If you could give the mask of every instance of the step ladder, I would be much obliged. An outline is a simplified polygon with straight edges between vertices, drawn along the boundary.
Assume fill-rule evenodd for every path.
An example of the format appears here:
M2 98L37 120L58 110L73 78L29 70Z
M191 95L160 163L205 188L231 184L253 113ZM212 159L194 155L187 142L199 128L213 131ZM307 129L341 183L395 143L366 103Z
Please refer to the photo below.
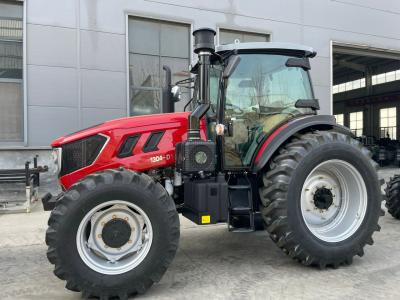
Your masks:
M228 198L229 202L228 215L228 230L232 232L250 232L255 231L255 225L254 218L255 218L253 206L252 191L251 184L246 177L248 184L242 185L228 185ZM237 224L233 224L236 220ZM240 224L241 221L245 224Z

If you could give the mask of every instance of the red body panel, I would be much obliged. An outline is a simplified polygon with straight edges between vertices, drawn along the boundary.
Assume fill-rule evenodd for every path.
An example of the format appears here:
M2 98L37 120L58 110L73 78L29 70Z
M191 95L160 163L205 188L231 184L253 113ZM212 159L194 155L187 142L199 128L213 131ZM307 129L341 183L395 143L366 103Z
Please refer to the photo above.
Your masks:
M175 161L175 144L187 139L188 119L188 112L174 113L142 116L125 118L109 121L97 126L63 137L56 139L52 144L53 147L59 147L65 144L96 134L101 134L107 137L108 141L99 155L92 165L86 167L60 177L60 182L63 187L67 189L79 180L92 173L102 170L123 167L129 169L140 171L155 169L174 165ZM134 148L132 157L120 158L116 156L121 145L128 136L136 135L141 134L140 138ZM141 150L152 132L165 131L158 145L158 150L146 153ZM202 118L200 127L202 139L206 139L206 127L205 120Z
M288 127L288 123L286 123L284 124L278 128L270 135L268 137L261 147L260 148L256 156L255 161L256 162L259 160L262 155L264 151L268 145L281 131L287 127Z
M188 121L188 112L176 113L149 115L125 118L108 121L104 123L67 136L59 138L52 142L52 147L60 147L65 144L96 134L102 134L108 138L106 144L93 164L63 176L59 180L61 185L66 189L81 179L92 173L106 169L113 169L121 167L128 169L139 171L146 171L175 165L175 154L176 144L187 139ZM140 134L140 137L133 150L133 155L125 158L118 158L117 153L127 137ZM158 145L158 150L146 153L142 151L143 147L151 133L159 131L165 131ZM256 163L260 159L265 149L282 130L288 126L288 122L279 127L271 134L260 148L255 158ZM201 139L206 139L206 123L203 117L200 126Z

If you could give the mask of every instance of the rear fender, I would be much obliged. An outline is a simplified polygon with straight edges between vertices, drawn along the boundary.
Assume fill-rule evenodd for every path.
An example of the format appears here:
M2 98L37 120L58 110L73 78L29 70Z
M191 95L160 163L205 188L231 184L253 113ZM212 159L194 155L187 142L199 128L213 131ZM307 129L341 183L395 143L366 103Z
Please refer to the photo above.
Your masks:
M269 135L264 137L264 141L260 143L260 147L258 150L252 165L252 170L256 173L263 169L268 163L278 149L295 134L301 131L308 130L334 130L354 137L351 131L346 127L337 124L334 116L328 115L314 115L293 119L288 122L281 125Z

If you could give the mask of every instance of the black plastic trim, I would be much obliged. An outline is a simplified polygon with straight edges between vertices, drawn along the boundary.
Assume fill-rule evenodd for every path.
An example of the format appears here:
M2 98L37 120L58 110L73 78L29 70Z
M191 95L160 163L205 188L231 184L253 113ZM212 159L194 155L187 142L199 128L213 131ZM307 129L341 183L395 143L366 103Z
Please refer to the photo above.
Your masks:
M300 99L295 102L295 107L298 108L310 108L314 110L318 110L320 109L319 100L317 99Z
M311 69L310 63L308 57L303 57L301 58L290 58L286 61L285 65L288 67L298 67L302 68L307 71Z
M145 153L159 150L158 147L157 147L161 139L165 132L166 131L162 131L158 132L152 132L148 138L144 146L143 147L143 152L145 152Z
M323 127L329 127L337 131L354 137L354 134L346 127L337 124L334 116L328 115L315 115L294 119L288 122L288 126L281 131L267 146L264 150L260 159L256 162L254 159L258 153L257 151L253 159L252 172L259 172L269 161L274 154L284 142L285 142L292 136L296 133L302 130L309 128L313 128L317 129ZM267 135L260 144L260 148L268 137Z
M238 49L237 53L240 54L270 54L288 56L296 57L300 58L305 57L313 57L312 54L305 53L303 50L287 49Z
M126 138L124 143L121 146L118 152L117 157L119 158L123 158L128 157L133 155L133 150L137 143L140 137L140 135L136 135L134 136L130 136Z

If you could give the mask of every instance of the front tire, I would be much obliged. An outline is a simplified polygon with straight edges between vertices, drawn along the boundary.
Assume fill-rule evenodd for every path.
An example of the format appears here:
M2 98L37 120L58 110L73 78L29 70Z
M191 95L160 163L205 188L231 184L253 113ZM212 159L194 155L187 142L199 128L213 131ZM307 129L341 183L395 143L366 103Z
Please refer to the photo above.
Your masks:
M97 297L104 299L116 298L125 299L130 295L144 292L154 283L159 281L173 259L177 250L179 239L179 218L173 201L162 186L146 175L127 170L107 170L89 176L71 187L57 203L48 221L49 228L46 233L46 242L48 246L47 256L50 262L55 265L54 275L67 282L65 288L75 291L81 291L84 298Z
M363 256L364 252L364 245L373 243L372 237L373 231L379 231L378 218L382 215L380 186L376 170L376 165L370 157L369 152L357 141L346 135L331 131L318 131L311 133L299 134L286 144L272 160L267 171L263 176L263 185L260 189L260 196L263 206L262 213L272 240L286 253L294 259L306 265L314 265L324 268L328 266L337 267L342 264L351 264L352 260L355 255Z

